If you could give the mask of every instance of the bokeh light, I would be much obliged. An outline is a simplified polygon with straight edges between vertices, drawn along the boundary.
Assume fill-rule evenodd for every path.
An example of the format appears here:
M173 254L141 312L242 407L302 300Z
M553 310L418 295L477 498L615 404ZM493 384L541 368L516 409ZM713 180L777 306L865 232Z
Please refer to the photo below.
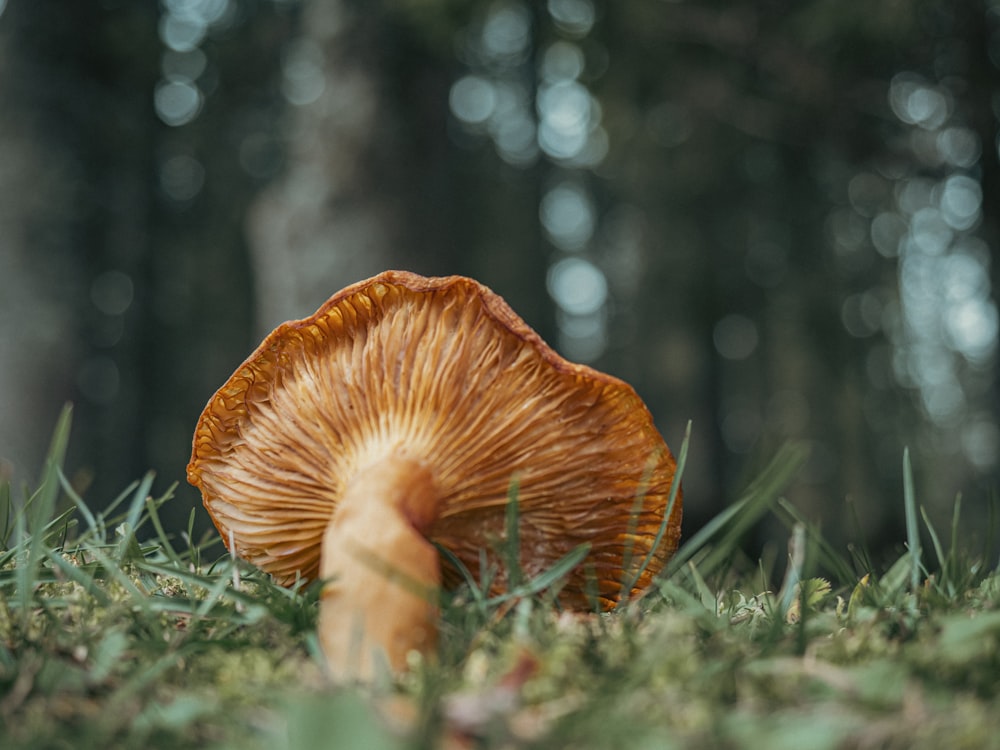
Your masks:
M161 62L162 78L156 85L154 93L154 105L157 116L166 124L175 127L186 125L196 119L203 105L204 93L197 82L207 68L207 58L200 47L212 29L227 28L236 16L236 5L230 0L163 0L158 26L159 37L166 48Z
M950 103L949 98L942 89L929 84L916 74L904 72L893 77L890 87L889 98L893 111L902 122L930 130L935 129L944 124L950 113Z
M907 224L901 215L893 211L878 213L871 223L870 234L871 239L877 251L886 258L894 258L898 256L901 242L907 233Z
M596 103L583 85L573 81L562 81L544 86L539 90L537 101L540 122L539 127L539 144L544 152L555 159L572 159L580 155L587 144L588 135L595 124L595 118L599 119Z
M91 284L90 297L93 304L103 314L113 316L124 314L132 304L134 293L134 286L130 276L120 270L109 270L98 275Z
M945 312L945 329L948 336L948 345L972 363L983 363L989 360L995 352L998 332L998 319L996 307L987 300L974 298L957 301L948 306Z
M461 78L453 84L449 97L449 103L452 113L466 125L471 126L485 125L495 111L497 104L497 93L492 82L484 77L473 75L469 75Z
M557 321L559 328L558 348L566 356L576 361L590 362L598 358L605 350L607 343L606 316L605 312L609 289L607 279L602 271L590 261L577 257L566 257L554 263L548 271L547 286L550 295L557 306Z
M850 295L844 300L841 310L841 319L844 327L851 336L858 338L865 338L881 332L884 306L876 290L870 289L863 292Z
M161 189L169 198L178 203L185 203L194 199L200 192L204 184L205 176L205 169L199 161L188 155L182 154L168 157L160 164L159 179Z
M1000 453L1000 430L997 426L995 416L989 412L976 415L966 423L961 433L961 444L964 453L975 466L981 470L987 471L996 467Z
M530 11L524 3L511 0L500 0L489 5L484 15L466 32L463 56L469 60L470 72L453 82L449 95L449 109L465 131L480 136L488 136L501 159L512 166L526 168L534 164L538 156L537 125L531 106L529 53L532 39L532 21Z
M608 277L586 254L599 230L600 221L592 194L581 175L603 162L609 147L608 135L602 125L602 107L582 79L587 69L587 58L580 43L596 22L596 8L590 0L551 0L547 5L549 28L544 34L534 26L545 19L532 14L527 4L514 0L497 0L459 36L463 45L460 55L466 62L468 70L453 81L448 96L449 110L463 132L477 138L489 138L498 156L509 165L527 169L543 157L553 168L553 178L538 205L539 222L546 238L557 251L547 274L547 289L556 306L557 346L563 354L578 361L590 362L601 356L607 347L610 288ZM637 243L621 243L622 271L616 274L624 288L635 287L628 269L640 262L634 256L641 252ZM618 271L615 257L608 265Z
M713 329L713 342L718 353L727 360L742 360L751 356L757 348L759 341L759 335L757 325L751 319L746 316L738 314L729 314L717 322Z
M969 168L976 164L981 155L981 145L978 135L972 130L966 127L952 126L944 129L937 135L936 142L937 148L946 162L954 167Z
M982 191L979 182L966 175L953 175L946 179L941 187L939 204L942 218L953 230L968 230L973 228L979 221L981 215Z
M596 19L596 11L592 0L548 0L548 10L557 28L568 35L574 37L581 37L587 35L593 26Z
M162 4L167 15L207 29L214 26L225 26L230 23L236 10L231 0L162 0Z
M579 250L586 246L595 231L595 215L587 192L575 182L566 181L557 185L545 193L541 201L540 210L541 222L550 240L561 249L569 251Z
M323 51L313 40L301 39L287 46L282 67L283 77L281 90L288 101L295 106L304 106L316 102L323 93L326 83L323 68Z
M154 98L156 113L165 124L172 126L180 126L188 123L195 119L200 111L203 100L201 91L194 82L187 78L175 76L161 82L155 89Z
M493 61L508 64L522 62L526 57L531 40L531 13L527 6L520 2L497 2L492 5L488 13L482 29L482 52Z
M580 77L585 67L585 60L583 52L577 44L561 40L550 45L543 54L539 73L542 80L551 83L562 81L573 81Z
M851 337L870 338L883 331L891 343L891 354L883 355L884 347L874 346L868 358L868 374L875 388L886 388L884 362L892 362L888 369L896 383L911 390L930 427L964 455L971 466L984 470L995 466L998 449L995 420L982 421L988 399L980 382L989 382L996 360L1000 324L990 282L990 252L977 234L983 215L983 191L977 165L983 153L978 135L955 117L954 79L934 82L908 71L894 76L888 90L888 103L903 127L901 141L917 169L859 173L850 180L848 191L853 218L831 213L831 235L838 252L849 246L863 256L868 242L880 257L897 261L897 289L877 286L847 295L841 304L841 322ZM867 216L866 237L859 237L854 227L864 227Z
M181 53L190 52L197 49L207 33L207 25L192 17L179 15L171 12L161 16L159 31L160 38L169 49Z
M589 315L598 312L606 302L608 291L607 281L603 273L592 263L582 258L570 257L557 261L548 271L548 290L556 304L565 312L574 315Z

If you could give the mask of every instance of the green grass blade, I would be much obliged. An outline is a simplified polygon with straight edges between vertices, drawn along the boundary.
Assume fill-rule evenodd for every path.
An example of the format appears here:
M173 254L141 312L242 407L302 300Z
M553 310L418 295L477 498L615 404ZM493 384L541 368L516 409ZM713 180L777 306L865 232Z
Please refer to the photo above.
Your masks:
M121 522L127 514L118 516L111 515L119 508L119 506L131 496L134 497L134 490L139 486L139 481L133 481L117 496L105 507L101 513L104 519L105 525L114 525Z
M961 563L959 557L959 528L961 515L962 497L962 493L957 493L953 509L950 533L950 547L948 553L947 573L950 579L959 570ZM988 551L988 547L984 552L984 558Z
M783 583L779 593L780 611L781 617L784 618L792 607L795 599L800 596L800 585L803 578L803 570L805 562L805 544L806 532L804 524L795 524L789 542L788 565Z
M22 628L27 629L32 608L35 580L35 567L30 565L29 548L26 542L27 534L25 513L17 513L14 521L15 537L20 541L13 549L15 560L14 578L15 584L16 600L21 617Z
M645 502L652 473L658 457L655 453L649 460L640 481L639 488L634 499L626 529L626 541L623 552L621 591L630 591L634 585L634 580L638 580L638 575L630 577L634 558L634 548L638 524Z
M578 546L562 557L546 570L518 587L487 601L492 605L514 598L529 597L547 590L567 575L585 559L590 550L590 543L585 543Z
M692 560L688 565L688 572L694 584L695 589L701 602L706 609L714 614L718 614L718 602L716 594L707 583Z
M61 412L55 428L38 489L28 500L22 513L16 514L15 529L21 560L18 564L15 577L18 593L17 600L20 608L23 625L27 627L31 614L35 587L38 581L39 566L46 555L46 531L52 522L60 487L59 474L65 459L72 419L72 407L66 404Z
M6 477L0 477L0 551L6 551L10 542L10 536L13 531L13 522L14 512L10 482Z
M628 599L631 592L646 570L661 545L672 514L681 485L687 458L691 435L692 424L689 420L681 445L676 463L675 471L668 494L668 500L662 520L653 542L641 565L622 588L622 594L619 601L619 606L623 605ZM630 566L630 561L627 562L626 571Z
M26 506L27 533L31 536L29 564L35 563L43 556L42 547L44 543L44 530L53 517L60 488L59 476L65 459L72 418L72 407L68 405L63 408L54 431L42 476L37 490Z
M149 609L147 593L139 589L135 582L127 575L114 558L107 555L97 546L86 545L83 549L96 560L109 576L122 586L131 596L133 600L144 611Z
M154 472L148 472L144 477L134 492L125 518L115 530L119 537L116 559L120 566L130 561L139 560L142 556L136 537L136 533L141 523L142 512L145 508L154 477Z
M507 502L505 510L505 522L506 540L504 548L508 579L508 588L512 590L520 586L523 578L520 560L519 509L519 477L515 474L511 479L508 491Z
M984 556L988 559L994 558L996 551L996 542L998 519L1000 515L997 508L1000 507L1000 496L994 487L988 494L987 514L985 539L983 547L984 551ZM1000 561L996 561L993 566L993 571L1000 571Z
M907 543L910 555L910 585L911 591L916 592L920 585L921 571L921 545L919 533L917 507L915 496L913 474L908 446L903 452L903 474L904 508L906 525Z
M95 517L86 503L83 499L75 490L60 469L59 476L60 484L64 492L74 504L76 509L84 519L88 528L88 536L102 543L106 540L103 524L98 522L99 516Z
M801 467L808 455L807 447L802 443L788 443L782 447L764 470L735 503L717 515L685 543L673 557L667 567L667 575L671 575L687 564L694 556L718 536L718 541L699 562L699 569L704 577L709 577L737 547L740 539L756 522L777 505L781 494Z
M892 605L890 603L897 600L906 587L906 583L912 568L912 555L908 552L896 560L889 568L877 581L876 591L881 597L880 604Z
M846 503L851 521L850 527L851 537L857 541L849 544L849 550L854 556L863 571L870 572L875 568L868 545L868 541L865 534L865 530L858 513L857 503L852 496L847 496Z
M947 572L948 561L938 535L924 507L920 505L919 512L929 536L938 562L939 569L942 574Z
M194 542L193 535L193 531L195 520L195 510L193 507L189 514L186 531L184 537L188 545L188 554L195 569L200 569L202 564L201 559L201 547Z
M852 582L856 577L855 572L850 562L825 539L816 525L809 523L795 507L785 499L779 499L778 503L779 515L792 531L798 525L804 526L808 537L819 552L819 564L830 571L836 579L845 582ZM868 551L864 551L861 560L866 559Z
M485 574L482 581L478 581L462 560L449 550L439 544L434 543L440 555L458 571L465 583L479 609L485 611L487 604L487 598L491 576Z
M169 540L169 536L164 527L158 513L159 502L149 497L146 502L146 511L149 519L153 526L156 536L156 541L162 551L167 558L178 567L182 566L182 562L179 556Z
M217 579L209 589L204 600L197 609L195 614L200 617L205 617L219 601L221 601L224 593L230 584L231 571L225 571L220 573Z

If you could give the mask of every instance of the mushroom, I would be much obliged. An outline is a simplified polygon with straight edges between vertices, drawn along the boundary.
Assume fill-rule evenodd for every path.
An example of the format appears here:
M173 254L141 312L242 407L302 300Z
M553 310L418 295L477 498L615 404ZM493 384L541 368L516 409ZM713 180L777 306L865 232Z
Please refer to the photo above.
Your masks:
M280 584L323 579L318 637L333 674L370 679L384 662L394 672L405 670L410 650L433 654L437 638L438 590L461 582L461 571L438 554L440 546L476 576L484 558L492 569L491 592L505 591L512 577L504 551L509 491L516 481L520 575L530 579L585 543L588 554L566 577L557 597L561 606L572 609L609 608L644 591L676 549L680 535L681 499L679 491L666 518L675 462L644 403L624 381L561 358L490 289L461 275L430 279L408 272L388 271L337 292L311 316L276 328L210 399L197 424L187 480L201 490L205 506L231 552L267 572Z

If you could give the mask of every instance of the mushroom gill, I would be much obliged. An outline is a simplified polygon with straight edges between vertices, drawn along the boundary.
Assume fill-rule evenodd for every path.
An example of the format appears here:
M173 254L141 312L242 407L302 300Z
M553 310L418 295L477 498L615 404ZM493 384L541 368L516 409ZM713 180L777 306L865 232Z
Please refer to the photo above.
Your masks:
M323 590L320 637L330 663L341 673L357 645L356 674L371 675L370 647L381 648L394 671L404 669L407 650L433 651L437 587L459 582L457 570L439 564L435 543L449 550L469 571L479 572L481 550L500 572L492 581L495 592L508 585L503 556L496 553L506 534L505 511L513 476L518 482L520 565L526 576L537 574L583 543L590 547L586 559L568 575L559 593L564 607L593 608L592 591L606 608L645 589L676 549L680 532L681 496L665 519L675 464L644 403L627 383L556 355L493 291L465 277L425 278L412 273L389 271L338 292L311 317L283 324L270 334L209 401L196 428L188 479L201 490L205 505L227 544L231 533L235 552L287 585L300 577L332 579ZM635 568L635 559L647 563L629 590L622 590Z

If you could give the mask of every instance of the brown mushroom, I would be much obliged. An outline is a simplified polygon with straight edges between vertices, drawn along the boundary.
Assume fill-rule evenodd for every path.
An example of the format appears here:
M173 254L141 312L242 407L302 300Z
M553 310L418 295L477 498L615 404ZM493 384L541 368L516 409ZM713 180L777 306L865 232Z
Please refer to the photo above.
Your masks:
M568 574L558 596L562 606L578 609L613 606L622 598L642 593L676 549L680 533L681 494L665 519L676 464L640 397L623 381L561 358L492 291L465 277L427 278L406 272L389 271L339 291L312 316L278 326L210 399L196 427L187 479L201 490L208 511L232 551L287 585L301 579L327 578L320 603L320 642L334 673L371 677L379 649L392 670L403 670L410 649L432 654L436 644L437 590L460 582L458 570L440 562L436 544L449 551L473 574L480 574L481 550L498 570L491 586L496 593L508 586L502 547L509 488L516 476L520 570L527 579L542 572L583 543L590 546L585 560Z

